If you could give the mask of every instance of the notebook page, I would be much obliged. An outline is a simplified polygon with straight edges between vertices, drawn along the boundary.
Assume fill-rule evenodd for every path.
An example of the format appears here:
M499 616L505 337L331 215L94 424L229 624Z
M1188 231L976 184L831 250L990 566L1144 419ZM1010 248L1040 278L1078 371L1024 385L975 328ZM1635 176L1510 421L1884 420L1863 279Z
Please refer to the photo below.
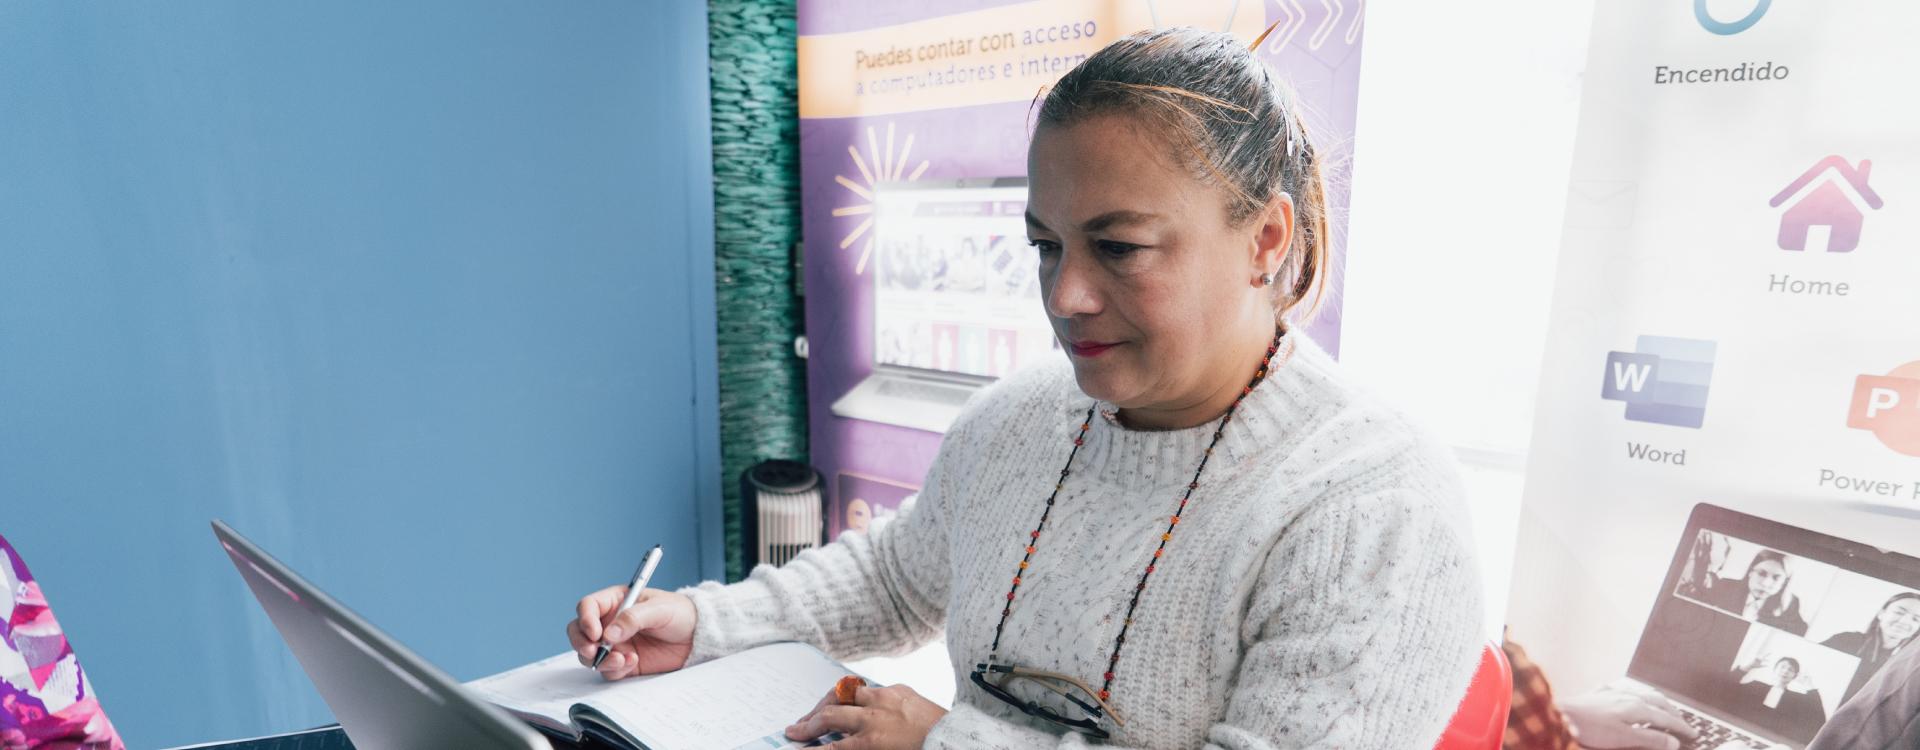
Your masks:
M772 749L786 744L779 736L784 728L811 710L847 670L813 647L794 642L763 646L652 679L623 681L578 701L602 714L653 750L732 750L745 747Z
M605 682L596 671L581 665L574 653L568 652L504 672L469 682L464 685L483 699L505 708L526 719L559 731L576 736L569 714L573 704L592 695L612 689L617 684Z

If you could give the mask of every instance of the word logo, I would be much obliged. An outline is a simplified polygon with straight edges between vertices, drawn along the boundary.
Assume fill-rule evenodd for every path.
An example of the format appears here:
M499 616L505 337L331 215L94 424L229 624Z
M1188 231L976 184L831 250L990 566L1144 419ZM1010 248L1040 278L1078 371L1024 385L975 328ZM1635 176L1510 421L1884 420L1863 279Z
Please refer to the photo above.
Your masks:
M1849 164L1842 156L1834 155L1823 159L1807 170L1770 200L1769 205L1777 209L1791 200L1791 205L1782 213L1777 245L1783 250L1800 251L1823 248L1827 252L1850 252L1858 246L1865 215L1862 207L1878 210L1885 204L1868 183L1872 162L1863 159L1856 165Z
M1635 352L1612 351L1608 352L1602 399L1626 402L1625 417L1630 420L1699 429L1703 424L1716 347L1714 341L1643 335L1637 339Z
M1723 22L1714 18L1707 8L1708 0L1694 0L1694 13L1697 20L1704 29L1718 35L1732 35L1745 31L1759 21L1769 8L1772 0L1758 0L1753 8L1744 18L1731 22Z
M1880 442L1888 448L1905 455L1920 457L1920 362L1911 362L1894 369L1885 376L1861 375L1857 377L1847 421L1848 428L1870 430Z

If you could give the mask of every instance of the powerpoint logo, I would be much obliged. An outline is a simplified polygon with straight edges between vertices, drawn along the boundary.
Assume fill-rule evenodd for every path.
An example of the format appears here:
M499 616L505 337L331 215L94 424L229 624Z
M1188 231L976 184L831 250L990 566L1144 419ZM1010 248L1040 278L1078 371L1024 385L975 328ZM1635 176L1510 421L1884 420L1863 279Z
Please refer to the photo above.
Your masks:
M1885 376L1861 375L1857 377L1847 424L1851 428L1871 431L1888 448L1906 455L1920 457L1920 362L1911 362L1894 369Z
M1635 352L1612 351L1608 353L1602 399L1626 402L1625 417L1630 420L1700 429L1703 423L1716 346L1714 341L1643 335L1637 339Z
M1730 22L1723 22L1716 19L1708 10L1709 0L1694 0L1694 13L1701 26L1710 32L1719 35L1732 35L1745 31L1759 21L1769 8L1771 0L1751 0L1754 6L1743 18Z

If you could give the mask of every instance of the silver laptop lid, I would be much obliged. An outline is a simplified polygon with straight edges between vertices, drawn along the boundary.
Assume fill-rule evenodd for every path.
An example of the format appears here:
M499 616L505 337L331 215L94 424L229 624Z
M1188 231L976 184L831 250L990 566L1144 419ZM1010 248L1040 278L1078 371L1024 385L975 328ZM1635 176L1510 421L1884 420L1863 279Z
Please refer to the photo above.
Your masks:
M1897 648L1912 648L1920 629L1920 559L1703 503L1695 505L1627 673L1727 723L1791 747L1805 747L1842 702L1859 690Z
M496 707L471 697L454 680L322 592L221 521L211 523L217 538L355 746L364 750L436 748L472 748L524 750L547 750L551 746L536 732Z

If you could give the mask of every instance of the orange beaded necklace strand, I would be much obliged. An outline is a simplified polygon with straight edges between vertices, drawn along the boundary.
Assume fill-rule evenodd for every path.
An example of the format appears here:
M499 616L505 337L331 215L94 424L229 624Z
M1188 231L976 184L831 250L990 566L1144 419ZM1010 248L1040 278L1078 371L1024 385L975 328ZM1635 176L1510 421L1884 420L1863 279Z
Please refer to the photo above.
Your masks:
M1133 621L1133 615L1150 577L1156 570L1195 490L1199 488L1199 480L1239 405L1268 374L1274 358L1284 344L1291 348L1292 341L1284 341L1286 330L1279 327L1255 374L1222 417L1197 467L1165 529L1132 594L1119 632L1115 639L1098 697L1103 702L1109 699L1110 690L1127 631ZM1032 531L1006 597L1007 603L995 628L988 663L994 660L1018 590L1034 556L1038 542L1079 450L1084 446L1098 402L1088 408L1085 418L1073 438L1073 447L1052 492L1048 497L1038 524Z

